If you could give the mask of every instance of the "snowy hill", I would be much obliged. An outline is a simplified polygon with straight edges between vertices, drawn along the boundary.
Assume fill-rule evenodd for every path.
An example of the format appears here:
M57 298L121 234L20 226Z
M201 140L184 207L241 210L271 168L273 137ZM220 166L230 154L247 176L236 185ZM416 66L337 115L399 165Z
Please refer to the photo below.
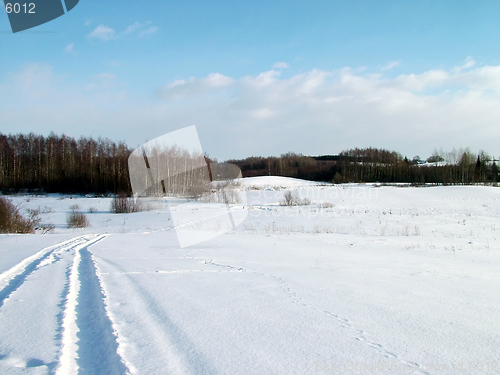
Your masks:
M251 177L240 179L239 181L241 184L249 189L256 188L265 189L267 188L275 190L280 189L295 189L303 187L309 187L314 186L325 185L325 183L309 181L294 178L277 176L261 176L257 177Z

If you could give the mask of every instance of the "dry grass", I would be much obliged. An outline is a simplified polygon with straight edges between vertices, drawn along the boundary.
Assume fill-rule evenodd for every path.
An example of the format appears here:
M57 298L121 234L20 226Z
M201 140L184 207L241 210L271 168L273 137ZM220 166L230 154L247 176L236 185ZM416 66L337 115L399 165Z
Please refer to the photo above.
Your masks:
M331 208L335 207L335 204L331 202L322 202L318 204L318 207L321 208Z
M11 201L4 198L0 198L0 233L35 233L35 224L32 217L24 218L19 211L18 207L14 205Z
M68 228L85 228L90 226L90 223L86 215L80 211L77 210L81 207L77 205L73 205L70 207L71 211L67 217L67 222Z
M299 194L295 191L286 191L284 194L284 198L281 202L280 200L280 205L285 206L292 206L307 205L311 204L311 201L307 198L300 198Z
M420 228L416 225L415 226L411 226L407 225L403 227L389 226L385 225L387 226L382 226L380 229L380 235L383 236L420 236L421 234Z
M211 194L207 194L198 198L201 202L219 203L234 204L238 204L242 202L238 189L242 185L232 180L228 180L224 181L217 181L214 185Z
M54 225L42 223L40 216L42 210L38 209L28 209L27 217L24 217L20 212L19 207L14 205L11 201L4 198L0 198L0 233L17 233L21 234L34 233L37 229L43 233L51 232L54 228Z
M68 228L85 228L90 226L90 224L86 215L81 212L76 211L72 211L67 217L67 222Z
M232 204L236 204L241 203L241 200L238 192L236 189L241 185L232 181L226 181L224 182L219 182L216 186L216 201L220 203Z
M139 202L134 202L134 199L123 195L115 196L111 203L110 212L118 214L123 213L130 213L139 212L143 210Z

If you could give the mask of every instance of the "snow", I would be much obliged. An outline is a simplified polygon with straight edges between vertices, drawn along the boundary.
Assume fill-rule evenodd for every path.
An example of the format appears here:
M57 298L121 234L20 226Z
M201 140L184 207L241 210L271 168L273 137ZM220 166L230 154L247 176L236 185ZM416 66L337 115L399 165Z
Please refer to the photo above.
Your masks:
M181 249L170 213L196 217L197 211L217 210L215 203L183 202L166 210L159 204L151 210L132 214L109 214L110 199L61 196L13 197L14 201L26 208L46 207L43 219L55 225L54 234L0 235L0 374L125 374L297 374L346 373L415 374L500 373L500 270L499 245L496 230L500 228L500 188L484 186L412 187L353 184L335 185L275 177L243 178L239 189L246 189L247 205L231 205L233 210L249 210L246 220L237 228L208 241ZM78 204L92 223L88 229L66 229L65 218L73 204ZM285 190L294 190L313 201L309 206L280 207Z
M290 178L278 176L261 176L257 177L253 177L240 179L240 183L244 186L251 189L258 188L267 188L276 190L279 189L286 189L302 187L307 187L320 185L324 185L324 183L303 180L294 178Z

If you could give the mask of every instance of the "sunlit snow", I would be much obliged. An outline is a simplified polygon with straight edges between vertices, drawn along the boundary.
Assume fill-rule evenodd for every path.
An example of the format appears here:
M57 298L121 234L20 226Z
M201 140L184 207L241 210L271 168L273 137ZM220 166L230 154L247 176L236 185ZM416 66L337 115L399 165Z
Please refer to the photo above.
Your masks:
M110 198L73 197L60 195L11 197L22 209L41 207L43 221L56 225L52 234L0 235L0 374L293 374L441 374L500 373L500 244L500 188L488 186L445 186L421 187L350 184L334 185L276 177L243 178L239 189L246 191L248 205L232 204L231 210L248 210L247 218L239 227L211 240L180 249L169 210L153 205L150 210L131 214L110 214ZM92 225L84 229L66 229L66 214L77 203ZM170 209L187 216L212 208L213 203L190 201ZM279 204L288 189L311 201L310 205L286 207Z

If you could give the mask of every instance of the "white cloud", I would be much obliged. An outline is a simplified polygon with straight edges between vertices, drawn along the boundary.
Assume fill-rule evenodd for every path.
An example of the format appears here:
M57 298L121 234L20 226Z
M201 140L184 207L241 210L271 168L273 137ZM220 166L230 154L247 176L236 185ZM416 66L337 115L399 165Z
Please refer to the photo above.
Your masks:
M73 42L69 44L65 47L65 52L70 53L73 51L74 47L74 43Z
M435 148L447 150L467 146L476 151L483 149L496 156L500 156L500 66L474 66L458 71L454 69L432 69L419 74L404 74L394 78L384 74L372 75L363 70L346 68L333 71L313 70L288 77L281 77L279 71L273 70L239 78L213 73L201 78L187 77L169 82L158 89L156 98L148 99L127 93L128 85L113 74L106 72L89 77L87 87L70 85L63 76L55 75L47 66L31 65L9 75L9 80L0 83L0 126L4 132L55 132L78 136L82 131L87 135L124 139L133 147L157 136L190 125L196 124L205 151L221 160L256 155L277 155L289 151L312 155L337 153L352 147L382 147L409 155L429 156Z
M156 32L159 28L155 26L150 26L152 22L151 21L141 22L136 21L135 23L129 26L125 29L123 33L124 35L132 33L136 31L141 30L140 35L144 34L144 33L148 34Z
M455 68L455 72L459 72L463 70L471 68L475 66L476 62L472 57L468 56L465 60L463 64Z
M382 72L383 71L387 71L397 67L401 65L401 61L392 61L381 67Z
M184 86L187 82L186 80L174 80L174 81L168 84L162 89L159 90L169 90L173 88L178 87ZM191 81L194 80L194 76L191 80Z
M483 67L474 69L474 70L466 72L456 75L454 81L458 84L469 88L472 90L484 91L487 90L500 91L500 66L485 66Z
M294 76L289 81L294 87L297 94L303 95L307 95L312 93L321 88L322 85L324 85L327 79L332 73L314 69L312 71Z
M290 65L285 62L276 62L273 66L273 68L278 69L285 69L289 67L289 66Z
M101 24L101 25L97 26L90 34L89 37L106 41L113 39L116 37L116 30L113 29Z
M164 94L183 88L183 96L165 95L166 105L177 114L172 116L181 124L193 123L217 129L220 134L227 132L226 139L236 138L242 145L223 152L225 157L243 157L251 155L274 155L291 150L308 154L335 153L351 147L383 147L410 155L431 153L436 148L470 147L500 154L500 149L496 141L500 135L500 129L497 125L500 121L500 66L488 66L460 72L436 69L418 74L404 74L392 79L381 74L371 75L359 69L344 68L337 71L314 70L282 79L278 71L273 70L237 79L224 76L224 86L208 88L209 77L198 79L193 78L171 82ZM220 148L229 147L214 137L211 141ZM203 96L199 95L203 86Z
M144 25L144 24L137 21L135 23L129 26L125 29L123 33L126 34L132 33L133 32L143 27Z
M233 79L231 78L218 73L212 73L202 80L210 87L213 88L224 87L230 85L233 81Z
M280 72L273 69L273 70L268 71L260 73L259 75L255 77L249 76L243 78L244 81L249 85L255 87L261 87L269 85L277 81L278 77L282 74Z
M431 70L421 74L417 74L401 75L394 80L395 84L403 89L414 91L423 91L423 90L440 86L451 83L452 81L450 76L448 72L441 70Z
M182 99L195 96L198 96L214 90L220 90L232 84L234 80L231 78L218 73L212 73L204 78L198 79L191 77L187 80L176 80L158 89L157 94L163 98L172 99Z
M156 33L159 29L159 27L155 26L150 26L150 27L140 32L140 36L144 36L149 35Z
M160 29L156 26L151 26L152 21L141 22L137 21L125 28L125 30L118 32L115 30L104 25L100 25L96 27L88 37L98 39L105 41L122 38L122 37L136 33L139 33L139 36L143 36L153 34Z

